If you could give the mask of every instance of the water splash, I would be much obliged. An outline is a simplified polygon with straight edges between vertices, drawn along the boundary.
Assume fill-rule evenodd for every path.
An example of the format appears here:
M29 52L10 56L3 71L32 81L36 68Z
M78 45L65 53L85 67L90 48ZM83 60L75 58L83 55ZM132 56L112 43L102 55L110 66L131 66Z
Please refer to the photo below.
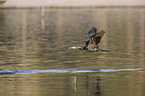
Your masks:
M102 69L93 71L91 70L68 70L70 69L59 70L55 69L57 70L39 70L25 71L0 71L0 75L13 74L29 74L44 73L89 73L104 72L112 72L123 71L127 71L140 70L144 68L138 68L136 69L116 69L118 70L110 69Z

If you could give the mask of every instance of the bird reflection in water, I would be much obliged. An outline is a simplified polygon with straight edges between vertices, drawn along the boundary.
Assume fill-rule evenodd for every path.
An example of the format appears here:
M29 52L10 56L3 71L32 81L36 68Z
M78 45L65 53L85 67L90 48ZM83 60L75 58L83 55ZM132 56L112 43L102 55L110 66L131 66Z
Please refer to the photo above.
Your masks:
M88 95L86 96L102 96L103 90L102 92L101 85L101 77L99 76L88 76L87 79L87 93Z

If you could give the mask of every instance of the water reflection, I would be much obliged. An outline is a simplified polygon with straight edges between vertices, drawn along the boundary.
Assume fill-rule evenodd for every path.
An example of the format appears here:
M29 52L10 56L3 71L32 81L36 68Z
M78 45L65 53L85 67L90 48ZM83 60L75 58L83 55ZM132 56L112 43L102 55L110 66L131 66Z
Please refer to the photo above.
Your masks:
M73 95L82 96L102 96L102 89L100 76L84 76L86 75L78 76L74 76L68 75L68 76L61 74L55 74L55 76L52 74L40 74L38 75L26 75L12 76L0 77L1 79L0 85L1 83L0 89L1 87L0 94L3 96L9 95L14 96L19 96L19 95L23 96L27 95L36 96L46 96L50 95L66 96L75 96Z
M87 79L87 93L88 95L86 96L103 96L103 92L101 88L101 77L99 76L89 76Z
M46 73L46 74L25 75L1 75L0 78L1 78L0 81L1 86L0 87L1 88L0 93L3 96L9 95L14 96L20 96L18 95L24 96L29 95L34 96L32 95L39 96L46 96L51 95L65 96L100 96L113 95L113 94L121 96L126 96L130 94L134 94L136 96L139 94L144 93L144 89L145 87L143 82L141 81L144 81L144 78L140 78L139 76L133 75L121 75L119 76L120 73L115 76L113 76L113 73L109 78L102 74L96 73L98 74L79 74L74 73L74 75L66 74L51 74ZM126 72L123 72L123 74L126 74ZM140 96L142 96L142 95L138 95Z

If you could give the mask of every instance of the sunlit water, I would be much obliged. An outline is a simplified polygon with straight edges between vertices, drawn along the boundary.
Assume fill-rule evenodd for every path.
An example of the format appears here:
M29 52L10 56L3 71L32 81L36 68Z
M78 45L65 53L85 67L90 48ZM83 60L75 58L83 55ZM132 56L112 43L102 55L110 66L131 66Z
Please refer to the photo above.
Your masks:
M145 93L144 88L145 90L145 57L144 59L145 53L145 8L102 8L80 9L43 9L1 9L0 12L0 96L143 96ZM69 50L69 47L77 45L84 46L85 42L84 36L93 26L97 26L98 30L104 29L106 32L102 40L100 47L103 49L109 50L112 52L90 52L78 50Z

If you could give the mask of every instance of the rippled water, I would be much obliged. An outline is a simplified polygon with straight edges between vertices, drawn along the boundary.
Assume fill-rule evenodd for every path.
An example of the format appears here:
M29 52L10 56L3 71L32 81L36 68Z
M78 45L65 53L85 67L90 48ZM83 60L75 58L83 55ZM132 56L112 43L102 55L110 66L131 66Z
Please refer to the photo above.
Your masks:
M145 8L104 8L68 9L41 9L1 9L0 12L0 96L76 96L143 96L145 93L144 89L145 87L145 64L145 50ZM91 52L76 50L69 50L68 48L75 45L84 46L85 40L84 35L92 26L96 26L99 30L104 29L106 32L102 40L100 47L104 49L110 50L112 52Z

